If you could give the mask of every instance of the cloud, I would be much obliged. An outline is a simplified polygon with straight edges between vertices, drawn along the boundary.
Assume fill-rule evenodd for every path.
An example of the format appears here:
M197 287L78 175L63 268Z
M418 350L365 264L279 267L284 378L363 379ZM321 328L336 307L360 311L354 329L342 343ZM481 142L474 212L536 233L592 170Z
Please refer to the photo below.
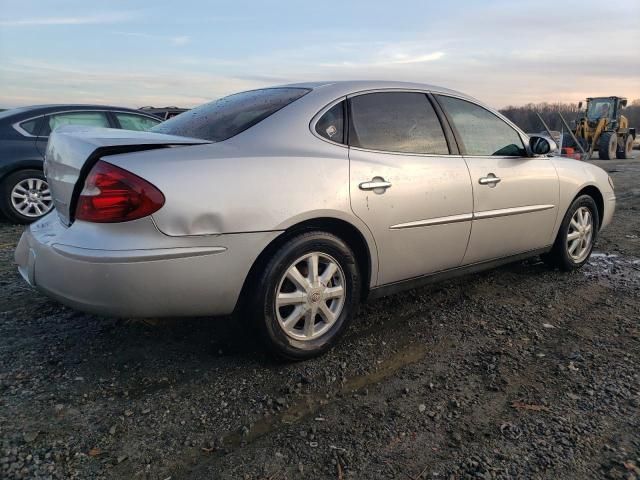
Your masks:
M105 13L86 16L62 17L46 17L28 18L9 20L0 20L0 26L5 27L18 27L41 26L68 25L79 25L102 24L116 23L130 20L134 17L131 13L123 12L118 13Z
M124 66L120 69L97 64L68 65L49 61L22 59L17 60L7 59L6 63L0 64L0 107L11 107L29 104L58 103L95 103L138 107L144 105L175 105L191 107L234 92L262 87L269 83L256 79L245 79L222 75L190 72L189 75L176 75L175 69L159 66L146 68L133 72Z
M359 69L384 68L403 65L415 64L419 64L436 61L441 59L445 56L445 52L439 51L428 53L408 53L404 51L388 51L388 49L384 49L367 57L364 61L355 62L347 60L341 62L323 63L322 66L330 68L337 67L345 67L353 69L355 68Z
M620 0L619 10L627 13L617 18L615 27L616 49L610 48L610 29L592 29L589 55L584 54L584 38L566 26L567 10L555 0L539 0L535 3L499 1L500 6L467 0L462 7L443 8L443 13L427 18L416 9L417 22L408 20L405 28L387 28L370 15L355 28L350 22L335 22L329 27L320 19L308 23L309 12L291 12L291 21L270 26L258 12L245 12L246 7L239 5L242 14L234 15L234 8L227 9L229 16L211 17L189 11L182 20L182 9L176 5L174 28L156 28L150 22L113 26L108 33L130 37L130 42L105 42L105 52L119 54L96 60L94 54L60 55L56 44L34 37L40 47L37 54L30 43L5 36L15 44L0 62L0 103L12 105L58 101L114 103L131 105L154 104L193 105L240 90L298 81L367 79L400 80L440 85L469 93L496 107L540 101L576 101L589 95L619 95L640 99L640 65L637 61L639 33L636 21L640 7L638 0ZM0 17L0 44L5 40L3 26L52 25L123 22L132 17L127 14L106 14L65 18L58 9L58 17L15 20ZM585 24L608 13L608 4L589 0L587 8L570 12L574 24ZM168 13L152 10L135 15L141 21ZM228 42L231 30L242 42ZM540 11L555 12L540 21ZM278 35L277 41L268 38L276 27ZM220 28L210 28L213 21L222 24Z
M421 55L411 55L402 53L400 54L396 54L394 59L389 60L389 64L408 64L428 62L438 60L442 58L445 55L444 52L433 52L433 53Z
M177 46L181 46L185 45L190 42L190 37L186 36L176 36L170 38L171 43Z
M181 35L183 36L166 36L150 34L139 32L113 31L112 34L118 35L132 37L142 38L154 41L168 42L175 46L183 46L188 44L191 40L189 36Z

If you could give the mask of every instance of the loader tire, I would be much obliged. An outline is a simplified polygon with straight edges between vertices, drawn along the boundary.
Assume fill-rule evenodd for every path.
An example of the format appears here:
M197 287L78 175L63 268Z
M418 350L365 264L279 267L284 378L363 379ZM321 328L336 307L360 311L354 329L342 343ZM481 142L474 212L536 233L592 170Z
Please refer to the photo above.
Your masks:
M623 138L622 144L616 152L616 157L619 159L628 159L632 158L633 138L631 134L626 134Z
M618 140L616 132L605 132L601 134L598 144L599 159L604 160L608 160L616 158L616 153L618 149Z

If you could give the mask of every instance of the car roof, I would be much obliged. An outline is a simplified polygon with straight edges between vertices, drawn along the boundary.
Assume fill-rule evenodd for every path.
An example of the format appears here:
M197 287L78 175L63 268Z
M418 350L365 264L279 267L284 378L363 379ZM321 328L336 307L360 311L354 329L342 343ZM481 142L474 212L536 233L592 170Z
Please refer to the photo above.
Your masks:
M333 89L337 91L352 92L383 89L426 90L439 93L445 93L466 98L472 98L464 93L431 84L411 82L380 80L346 80L342 81L335 81L305 82L282 85L279 87L288 87L316 89Z

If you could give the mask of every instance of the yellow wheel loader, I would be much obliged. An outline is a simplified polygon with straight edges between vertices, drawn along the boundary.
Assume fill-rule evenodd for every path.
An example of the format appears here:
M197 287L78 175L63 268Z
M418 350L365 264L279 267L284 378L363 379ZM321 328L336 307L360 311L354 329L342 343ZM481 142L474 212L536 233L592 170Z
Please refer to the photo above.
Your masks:
M626 98L612 96L610 97L601 97L587 98L586 109L582 111L582 101L578 106L578 114L571 132L567 133L563 136L563 147L577 147L587 153L587 158L591 157L594 151L598 150L599 158L608 160L613 158L624 159L631 158L634 140L636 136L636 129L629 127L628 119L620 113L627 103ZM575 145L577 141L580 145Z

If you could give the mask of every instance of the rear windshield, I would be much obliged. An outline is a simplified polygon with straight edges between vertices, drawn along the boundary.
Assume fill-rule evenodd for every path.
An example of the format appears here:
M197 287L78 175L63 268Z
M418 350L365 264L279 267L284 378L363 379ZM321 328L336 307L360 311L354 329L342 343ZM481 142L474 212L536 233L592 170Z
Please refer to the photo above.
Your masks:
M269 88L238 93L219 99L178 115L152 128L152 132L204 139L212 141L223 141L242 132L308 93L310 89L298 88Z

